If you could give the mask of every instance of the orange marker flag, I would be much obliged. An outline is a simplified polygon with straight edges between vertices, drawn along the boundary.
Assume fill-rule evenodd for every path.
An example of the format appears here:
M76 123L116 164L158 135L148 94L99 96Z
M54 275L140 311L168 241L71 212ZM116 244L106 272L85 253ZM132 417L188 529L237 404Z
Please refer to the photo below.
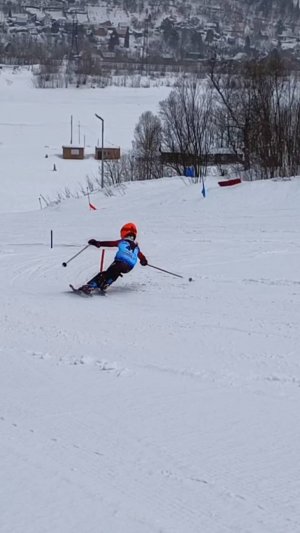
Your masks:
M97 209L90 201L90 197L89 192L87 187L87 194L89 206L89 208L93 210L97 210Z

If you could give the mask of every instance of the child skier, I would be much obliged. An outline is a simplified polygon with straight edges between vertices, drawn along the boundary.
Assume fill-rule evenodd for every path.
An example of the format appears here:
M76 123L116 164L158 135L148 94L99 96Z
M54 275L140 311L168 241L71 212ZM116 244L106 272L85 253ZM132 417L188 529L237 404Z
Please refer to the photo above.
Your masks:
M88 244L92 245L98 248L102 247L119 247L113 262L106 271L100 272L79 289L89 295L93 289L99 289L103 291L121 276L131 271L134 267L139 259L141 265L145 266L149 263L146 258L141 252L137 243L135 242L137 234L137 229L134 223L127 223L121 228L120 233L121 239L112 241L98 241L94 239L89 240Z

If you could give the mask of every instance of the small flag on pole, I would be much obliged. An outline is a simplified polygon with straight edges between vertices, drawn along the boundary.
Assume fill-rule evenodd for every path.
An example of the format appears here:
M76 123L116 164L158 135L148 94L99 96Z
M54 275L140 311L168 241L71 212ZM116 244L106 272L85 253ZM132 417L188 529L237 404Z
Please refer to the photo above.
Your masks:
M87 187L87 195L88 199L89 207L91 210L97 210L97 207L96 209L95 205L92 204L90 200L90 197L89 192Z
M201 191L204 198L206 197L206 192L205 188L204 179L202 175L202 191Z

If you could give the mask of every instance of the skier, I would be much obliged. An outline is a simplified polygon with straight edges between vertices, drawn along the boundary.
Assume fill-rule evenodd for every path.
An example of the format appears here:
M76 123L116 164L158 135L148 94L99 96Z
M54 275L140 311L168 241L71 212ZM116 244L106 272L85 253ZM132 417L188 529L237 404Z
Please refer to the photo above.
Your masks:
M142 266L146 266L148 262L146 258L142 253L137 243L135 242L137 234L137 229L134 223L127 223L121 228L120 233L121 239L112 241L98 241L94 239L89 239L88 244L100 248L101 246L106 247L119 247L113 262L106 271L100 272L79 289L87 294L91 293L93 289L98 289L105 291L107 287L117 280L117 278L131 271L134 267L139 259Z

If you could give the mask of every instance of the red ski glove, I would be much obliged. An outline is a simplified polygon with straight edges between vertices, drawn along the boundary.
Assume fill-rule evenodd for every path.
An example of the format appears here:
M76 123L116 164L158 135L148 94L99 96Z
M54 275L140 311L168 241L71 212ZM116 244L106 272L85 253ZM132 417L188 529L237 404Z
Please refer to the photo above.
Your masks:
M143 256L140 260L140 264L143 266L147 266L148 264L148 262L146 258L144 257Z

